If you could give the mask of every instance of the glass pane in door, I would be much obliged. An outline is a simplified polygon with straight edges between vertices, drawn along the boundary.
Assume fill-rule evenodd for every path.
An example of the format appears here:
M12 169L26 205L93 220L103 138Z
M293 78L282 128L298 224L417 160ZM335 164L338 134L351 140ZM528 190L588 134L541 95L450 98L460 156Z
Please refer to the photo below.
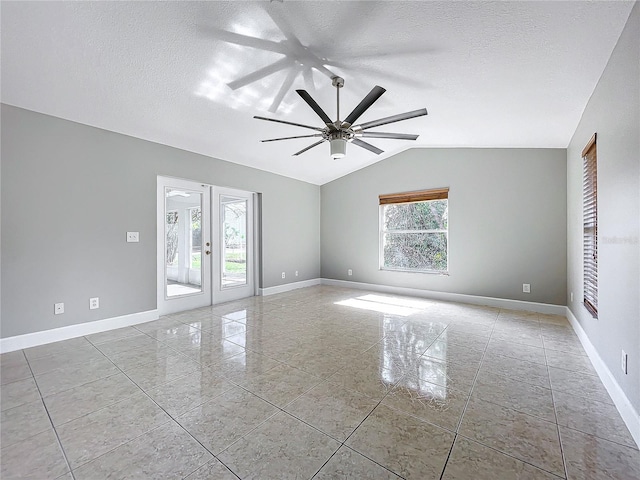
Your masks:
M165 245L166 249L165 276L166 296L171 297L202 293L202 193L167 187L165 191Z
M221 278L222 288L227 288L247 284L247 246L246 242L247 234L247 200L245 199L222 195L220 199L221 225L222 247L222 261Z

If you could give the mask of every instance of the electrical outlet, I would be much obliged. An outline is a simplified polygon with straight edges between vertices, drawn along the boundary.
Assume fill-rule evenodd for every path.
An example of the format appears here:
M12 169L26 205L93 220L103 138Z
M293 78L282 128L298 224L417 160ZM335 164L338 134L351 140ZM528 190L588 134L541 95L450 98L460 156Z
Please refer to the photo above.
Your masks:
M623 350L622 349L621 356L621 367L624 374L628 374L628 369L627 371L628 364L627 359L628 361L628 357L625 351Z
M282 279L285 279L286 275L285 272L282 272Z
M54 305L54 314L56 315L63 314L64 312L64 303L57 303L55 304Z
M295 273L295 276L298 277L298 271L296 269Z
M523 293L529 293L531 292L531 288L530 284L523 284Z
M92 309L98 309L99 307L99 297L93 297L95 298L90 298L89 303L89 308Z
M348 275L351 276L352 276L353 273L352 269L348 269Z
M127 242L130 243L135 243L139 242L139 232L127 232Z

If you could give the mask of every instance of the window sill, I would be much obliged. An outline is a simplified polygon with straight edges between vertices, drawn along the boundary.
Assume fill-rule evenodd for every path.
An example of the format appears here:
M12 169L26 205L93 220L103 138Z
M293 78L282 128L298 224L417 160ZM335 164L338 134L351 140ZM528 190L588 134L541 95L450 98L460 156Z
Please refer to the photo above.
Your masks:
M447 271L420 270L397 269L385 267L380 267L378 271L385 271L394 272L409 273L426 274L430 275L449 276L449 272Z

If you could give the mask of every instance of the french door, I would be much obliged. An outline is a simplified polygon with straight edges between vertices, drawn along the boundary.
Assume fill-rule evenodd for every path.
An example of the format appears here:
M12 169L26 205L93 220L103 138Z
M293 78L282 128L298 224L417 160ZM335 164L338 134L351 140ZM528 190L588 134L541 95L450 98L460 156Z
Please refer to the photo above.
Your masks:
M158 310L161 315L200 307L255 295L254 193L217 187L187 180L158 177L158 235L157 239L158 253Z
M213 244L214 248L213 265L213 279L214 303L218 303L253 296L255 292L255 285L253 272L254 258L254 223L253 219L254 201L254 193L218 187L213 187L213 225L217 226L214 230Z

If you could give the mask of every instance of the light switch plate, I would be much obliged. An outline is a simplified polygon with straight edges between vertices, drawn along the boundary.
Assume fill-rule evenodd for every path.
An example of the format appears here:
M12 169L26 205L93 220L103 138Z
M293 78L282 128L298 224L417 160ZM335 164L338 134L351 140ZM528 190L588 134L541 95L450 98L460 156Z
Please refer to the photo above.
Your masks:
M139 232L127 232L127 242L130 243L135 243L139 242Z

